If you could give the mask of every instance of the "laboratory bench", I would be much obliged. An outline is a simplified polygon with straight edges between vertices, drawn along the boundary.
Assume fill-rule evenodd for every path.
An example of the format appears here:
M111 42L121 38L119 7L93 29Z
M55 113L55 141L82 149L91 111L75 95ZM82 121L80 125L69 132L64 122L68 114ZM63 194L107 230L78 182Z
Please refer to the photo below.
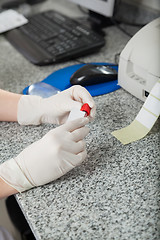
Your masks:
M20 194L16 194L15 197L34 235L37 240L94 240L98 239L103 240L160 240L160 203L159 178L160 156L160 121L158 120L148 135L142 139L131 143L127 145L122 145L111 133L112 131L129 125L135 118L144 103L121 88L114 92L94 97L97 109L97 113L94 121L88 124L90 129L90 134L86 137L87 157L83 163L65 175L55 181L43 186L37 187ZM115 26L111 26L106 29L106 44L99 52L71 61L63 63L40 67L34 65L29 62L7 42L3 35L0 36L0 88L20 94L25 87L35 82L42 80L54 71L80 62L106 62L113 63L115 60L115 55L121 52L129 39L129 37L122 32ZM56 125L46 124L35 126L21 126L15 122L0 122L0 161L1 163L19 154L24 148L42 137L50 130L56 127ZM36 6L39 10L50 8L51 0ZM66 2L63 0L58 1L54 1L54 8L61 8L61 3ZM72 3L66 5L65 12L70 11L74 14ZM77 7L78 14L81 14Z

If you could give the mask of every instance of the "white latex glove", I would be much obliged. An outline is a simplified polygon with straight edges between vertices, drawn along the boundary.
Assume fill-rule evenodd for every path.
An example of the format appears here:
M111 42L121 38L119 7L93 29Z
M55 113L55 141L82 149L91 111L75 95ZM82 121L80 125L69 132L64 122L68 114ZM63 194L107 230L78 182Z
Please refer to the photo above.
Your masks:
M22 151L18 156L7 161L0 165L0 176L6 183L10 185L18 191L22 192L35 186L43 185L60 177L81 163L86 157L86 153L84 137L88 134L89 130L85 125L89 122L89 118L81 118L67 123L56 128L50 131L41 139L32 144Z
M17 117L19 124L24 125L31 125L29 124L37 125L43 123L61 124L65 123L71 110L74 108L76 108L80 110L81 106L85 103L88 103L91 109L90 115L89 117L91 121L94 118L96 110L95 104L93 99L90 94L84 87L78 86L74 86L57 94L48 98L42 98L38 96L22 96L19 101L18 106L18 110Z

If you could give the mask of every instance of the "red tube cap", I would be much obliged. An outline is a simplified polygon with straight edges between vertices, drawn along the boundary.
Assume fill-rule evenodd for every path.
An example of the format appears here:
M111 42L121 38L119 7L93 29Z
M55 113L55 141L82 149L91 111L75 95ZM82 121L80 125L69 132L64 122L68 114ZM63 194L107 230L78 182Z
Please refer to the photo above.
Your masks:
M82 105L81 110L81 111L85 111L87 113L87 117L90 113L90 109L91 110L90 106L86 103Z

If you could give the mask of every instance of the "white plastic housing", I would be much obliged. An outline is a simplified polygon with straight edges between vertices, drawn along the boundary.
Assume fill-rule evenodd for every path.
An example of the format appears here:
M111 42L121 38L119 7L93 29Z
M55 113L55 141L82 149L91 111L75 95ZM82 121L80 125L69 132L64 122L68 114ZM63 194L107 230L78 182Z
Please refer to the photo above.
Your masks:
M135 96L145 102L148 93L150 93L151 89L160 77L160 18L153 21L145 26L134 35L129 41L122 52L121 52L119 65L118 76L118 84L123 88Z

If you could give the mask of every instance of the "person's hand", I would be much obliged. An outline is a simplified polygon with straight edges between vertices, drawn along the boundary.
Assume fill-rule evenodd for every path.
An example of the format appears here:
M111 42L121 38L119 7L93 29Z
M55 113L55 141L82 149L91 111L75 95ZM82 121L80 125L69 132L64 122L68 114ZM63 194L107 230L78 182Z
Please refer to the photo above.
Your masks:
M71 110L74 108L80 109L83 104L87 102L91 109L91 110L89 118L91 120L94 118L96 110L95 104L93 99L89 92L83 87L79 86L74 86L57 94L48 98L42 98L38 96L22 96L19 101L18 106L18 112L17 117L19 124L23 125L27 125L31 124L36 125L43 123L61 124L65 123Z
M18 191L22 192L35 186L39 186L45 184L54 180L60 177L81 163L85 159L86 155L86 151L84 137L89 133L89 129L84 125L89 122L88 118L82 118L71 121L52 130L51 130L41 139L32 144L22 151L18 156L7 161L0 165L0 177L7 183Z

